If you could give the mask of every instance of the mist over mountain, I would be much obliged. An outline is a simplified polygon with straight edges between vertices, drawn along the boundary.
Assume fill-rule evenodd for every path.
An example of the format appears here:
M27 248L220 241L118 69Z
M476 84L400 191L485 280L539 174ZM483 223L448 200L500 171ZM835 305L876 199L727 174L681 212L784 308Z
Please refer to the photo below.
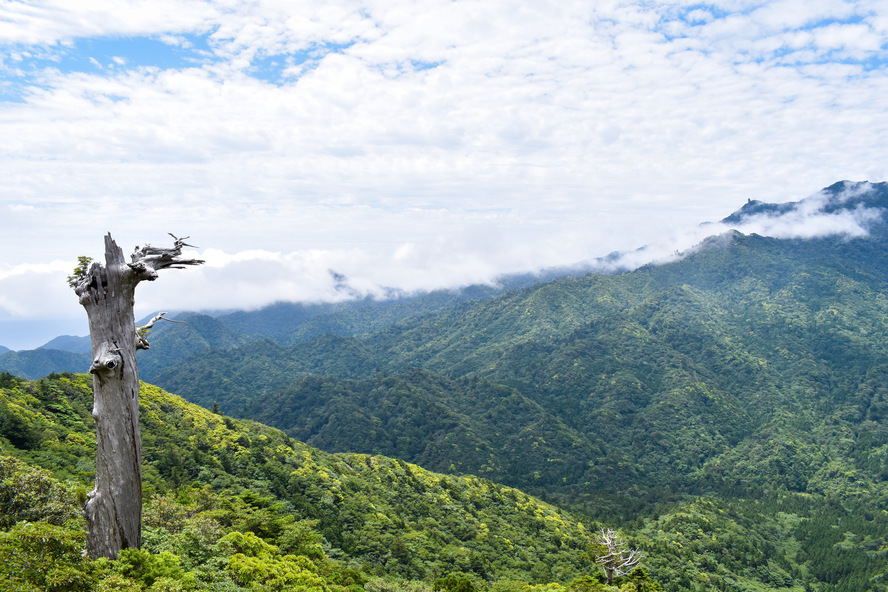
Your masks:
M162 369L196 352L211 349L226 349L261 339L271 339L286 345L322 335L354 335L385 327L413 315L426 313L468 301L488 298L507 291L568 274L570 270L558 269L538 273L518 274L502 278L496 285L477 285L451 290L441 290L413 295L402 295L386 300L366 298L334 303L278 303L252 311L221 311L210 314L189 312L171 313L156 323L149 336L152 349L138 352L141 378L149 380ZM28 364L11 357L4 357L0 351L0 371L8 371L26 378L36 379L50 372L81 372L84 368L81 357L56 355L50 351L90 354L90 337L58 336L36 350L28 350ZM139 320L136 324L146 324L153 314Z
M845 393L861 390L861 377L871 375L888 352L879 337L886 334L883 291L888 280L885 244L875 238L784 240L735 234L718 237L681 261L624 274L566 278L408 320L360 337L320 338L286 347L265 341L244 348L196 355L155 375L154 382L205 406L215 402L230 413L256 418L289 431L295 437L331 450L358 450L407 458L442 470L450 465L522 487L591 484L597 489L641 487L659 473L660 487L699 477L678 476L664 458L686 455L686 441L695 440L699 455L686 468L698 470L768 426L769 412L782 407L836 410L845 405L865 405L862 417L881 417L882 399L866 397L853 404L854 397L816 388L807 400L794 398L811 379L809 373L824 374ZM509 442L536 441L539 458L523 457ZM605 467L623 457L632 465L650 467L636 474ZM654 448L628 453L652 434L670 434ZM428 419L453 416L450 428L431 429ZM407 393L410 406L388 402ZM809 360L812 368L800 371L801 360ZM411 440L409 425L419 429Z
M434 293L388 301L362 301L326 306L280 304L263 310L214 316L190 313L175 315L186 323L159 323L149 337L153 349L139 354L143 378L208 409L269 425L327 453L383 455L453 476L471 474L529 492L598 524L618 524L643 544L653 574L669 590L881 590L888 570L886 508L888 487L888 185L841 182L801 202L775 205L751 200L724 221L701 227L706 237L653 263L631 267L635 253L607 258L609 273L566 273L514 286ZM215 451L194 438L200 454L187 458L174 450L155 465L185 483L186 475L172 468L187 463L193 477L202 474L204 460L216 470L243 457L263 462L261 455ZM55 388L46 387L48 405L55 409ZM483 575L484 559L465 567ZM390 565L412 565L406 554ZM298 485L294 500L310 495ZM52 349L27 353L48 358Z
M877 183L840 181L801 201L769 204L751 200L735 213L723 219L721 223L737 225L738 229L760 227L764 234L778 238L799 238L832 234L863 235L880 226L884 219L884 209L887 205L885 183Z
M888 275L884 206L888 203L886 185L841 183L806 201L774 209L750 201L734 218L743 225L764 224L788 215L807 220L849 216L868 225L869 235L851 232L814 238L777 239L732 231L710 238L672 263L645 266L632 272L568 277L403 318L374 331L285 344L261 340L240 348L208 350L158 372L151 380L195 402L264 421L327 449L383 453L462 472L473 472L522 487L592 486L596 489L703 484L696 472L770 428L767 410L807 408L816 422L818 409L829 415L849 404L859 418L881 417L882 395L849 395L862 389L861 377L874 376L884 356L884 294ZM539 456L523 456L516 443L535 441ZM839 391L810 387L826 376ZM648 468L642 471L618 470L621 462ZM687 458L687 441L696 440L694 460ZM638 450L652 433L658 445ZM386 402L397 396L411 403L391 406ZM431 417L445 422L433 429ZM685 472L675 473L678 457Z
M474 285L452 290L439 290L410 295L394 293L390 298L379 298L367 297L333 303L299 303L279 302L254 311L238 311L218 316L219 321L232 329L248 337L266 337L285 344L324 334L349 335L366 332L386 326L414 314L433 311L466 301L488 298L512 289L516 289L563 275L559 270L545 273L513 275L501 278L495 285Z
M708 238L719 236L732 231L785 239L836 236L862 236L884 227L884 215L888 202L886 198L886 183L840 181L798 202L766 203L751 198L740 209L720 221L701 224L695 228L673 234L669 240L644 246L634 251L612 254L588 263L587 270L592 272L629 271L650 264L658 264L676 261L704 245Z
M765 203L752 199L739 210L718 222L702 224L692 231L676 234L666 243L648 245L631 252L615 252L605 257L579 262L570 266L501 277L493 284L407 295L391 290L385 291L391 298L366 297L334 303L279 302L253 311L206 311L199 314L216 318L244 340L266 337L286 344L326 333L352 335L377 329L404 316L432 310L467 300L487 298L500 293L562 277L598 273L618 273L632 270L651 263L660 264L678 260L706 243L707 237L717 236L733 229L743 233L786 238L808 238L833 235L860 236L878 228L886 206L886 183L840 181L803 200L776 204ZM59 336L40 347L80 353L89 351L89 337ZM146 360L149 377L163 361L147 362L151 356L142 356ZM154 330L156 338L170 330L170 325L161 322ZM206 341L207 347L227 347L226 341L215 343L209 336ZM168 357L175 357L182 352L171 352ZM195 346L188 346L188 353L192 353ZM0 369L6 368L0 358ZM75 370L60 367L58 371Z
M795 559L807 561L806 573L834 590L862 590L886 568L886 556L867 554L875 523L868 518L838 535L812 517L816 514L846 525L888 503L888 286L888 185L839 183L808 199L775 207L751 200L728 221L740 229L769 229L783 238L732 229L712 235L669 260L618 273L577 274L412 316L376 330L350 335L326 335L287 345L268 340L233 349L202 352L158 373L152 380L194 402L272 424L296 438L326 450L384 454L454 474L470 473L521 488L599 519L638 519L671 498L732 500L755 514L757 524L779 519L780 512L805 517L807 527L792 530L806 551ZM843 572L834 553L842 547L856 566ZM772 589L789 585L761 575ZM840 547L849 536L860 544ZM776 492L781 501L762 502Z

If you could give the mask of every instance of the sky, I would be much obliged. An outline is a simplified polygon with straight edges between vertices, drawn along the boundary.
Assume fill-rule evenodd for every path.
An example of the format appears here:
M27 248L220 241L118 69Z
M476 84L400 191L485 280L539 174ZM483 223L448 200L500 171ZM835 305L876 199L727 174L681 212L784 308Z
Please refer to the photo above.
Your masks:
M127 253L137 245L169 246L172 232L198 247L190 254L207 260L203 267L170 271L136 289L136 316L159 310L254 308L277 300L322 301L394 288L408 292L492 281L498 275L572 264L650 244L674 250L700 238L698 224L724 218L751 198L772 202L798 201L839 180L884 181L888 176L888 7L886 0L727 0L715 2L590 0L146 0L0 0L0 344L16 350L37 347L58 334L86 334L86 316L65 281L80 255L102 258L104 234L110 232ZM800 218L798 233L812 233Z

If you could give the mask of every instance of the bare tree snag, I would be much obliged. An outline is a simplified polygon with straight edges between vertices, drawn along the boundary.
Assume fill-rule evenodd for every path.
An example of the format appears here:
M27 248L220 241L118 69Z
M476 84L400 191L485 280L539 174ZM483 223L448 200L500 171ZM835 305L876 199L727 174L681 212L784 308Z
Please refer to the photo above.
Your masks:
M595 553L595 562L604 569L608 585L612 584L614 576L628 575L640 561L643 556L637 549L627 548L627 545L613 529L608 528L607 530L603 529L595 536L594 542L598 549Z
M87 497L84 511L88 522L87 553L92 558L106 557L116 559L120 549L141 547L142 484L141 477L141 443L139 423L139 381L135 350L148 348L144 330L137 332L134 317L134 291L140 281L154 281L159 270L203 264L202 260L181 258L181 249L188 244L172 235L175 242L173 248L137 247L129 263L125 262L123 252L108 233L105 238L105 265L95 262L86 270L89 259L81 257L79 266L68 280L88 314L93 360L89 371L93 376L94 400L93 416L96 424L97 447L95 488ZM142 329L149 328L165 313L161 313Z

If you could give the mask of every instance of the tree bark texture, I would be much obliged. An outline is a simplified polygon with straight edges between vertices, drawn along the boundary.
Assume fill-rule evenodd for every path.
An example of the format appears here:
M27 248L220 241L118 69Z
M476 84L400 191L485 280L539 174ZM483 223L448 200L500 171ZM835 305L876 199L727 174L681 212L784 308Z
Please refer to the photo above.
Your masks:
M122 251L108 233L105 238L105 266L95 262L74 288L88 315L93 359L89 372L93 374L94 406L92 414L95 419L97 444L95 488L87 497L84 511L88 522L87 553L92 558L106 557L116 559L121 549L141 547L142 484L141 475L141 443L139 421L139 383L136 349L147 349L147 342L137 332L134 319L134 291L140 281L156 279L158 269L201 264L200 260L184 260L179 257L184 240L178 238L173 249L157 249L149 246L137 248L130 263L126 262Z

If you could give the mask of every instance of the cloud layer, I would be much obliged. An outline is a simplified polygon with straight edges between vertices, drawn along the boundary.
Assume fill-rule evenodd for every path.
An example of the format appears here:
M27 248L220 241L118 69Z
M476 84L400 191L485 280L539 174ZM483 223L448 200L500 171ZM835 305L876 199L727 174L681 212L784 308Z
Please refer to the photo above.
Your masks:
M166 241L166 231L191 235L212 263L203 270L168 276L140 293L140 303L159 308L240 306L285 298L337 298L328 270L343 274L361 291L386 286L409 290L483 281L499 274L570 263L665 240L706 220L720 219L751 197L768 201L796 199L840 179L879 180L886 178L888 16L881 1L569 2L548 3L463 0L295 2L271 0L111 2L11 1L0 6L0 262L0 317L29 318L79 315L60 270L82 254L97 256L103 234L110 230L122 245ZM52 277L60 289L37 280Z

